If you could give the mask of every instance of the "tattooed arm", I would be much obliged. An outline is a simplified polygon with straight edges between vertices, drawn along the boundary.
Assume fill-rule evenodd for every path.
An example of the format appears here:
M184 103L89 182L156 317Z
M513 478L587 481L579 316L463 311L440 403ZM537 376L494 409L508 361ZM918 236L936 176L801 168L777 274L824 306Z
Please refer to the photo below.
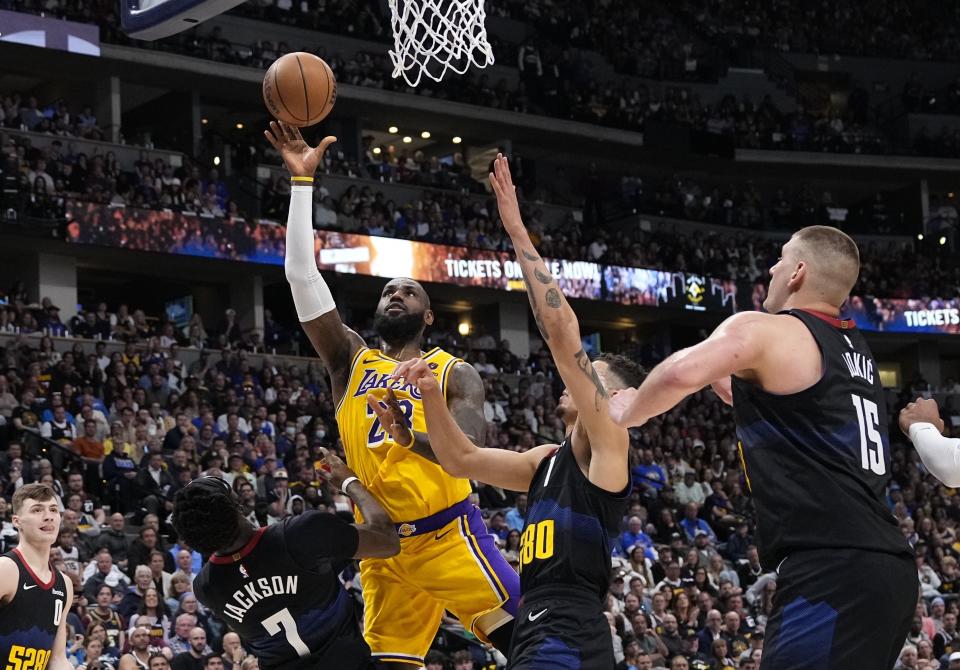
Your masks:
M527 292L536 323L578 411L578 420L585 429L592 454L588 476L594 484L609 491L621 491L628 482L627 452L629 439L626 430L613 422L608 413L608 394L604 384L583 348L577 318L546 265L537 252L523 224L507 160L499 154L495 162L495 173L490 175L490 181L497 198L500 215L505 229L510 236L526 282Z

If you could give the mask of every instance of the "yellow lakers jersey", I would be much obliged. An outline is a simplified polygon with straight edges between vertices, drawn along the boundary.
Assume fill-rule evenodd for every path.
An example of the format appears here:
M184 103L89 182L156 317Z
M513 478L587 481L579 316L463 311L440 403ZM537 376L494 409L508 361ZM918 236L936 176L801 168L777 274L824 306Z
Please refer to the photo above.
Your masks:
M388 378L400 362L375 349L361 348L353 359L346 391L337 408L337 419L348 465L383 506L393 521L397 523L416 520L439 512L465 499L471 492L470 482L447 475L441 467L396 444L369 406L366 397L369 393L380 399L386 396L388 387L392 389L412 429L418 432L427 432L420 391L412 384ZM435 375L445 397L450 370L462 360L436 347L422 356Z

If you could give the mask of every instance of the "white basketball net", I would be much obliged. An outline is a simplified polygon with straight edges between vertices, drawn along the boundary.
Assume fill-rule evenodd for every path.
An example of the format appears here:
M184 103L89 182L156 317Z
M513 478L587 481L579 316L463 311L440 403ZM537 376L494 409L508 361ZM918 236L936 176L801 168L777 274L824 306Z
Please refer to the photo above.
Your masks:
M393 78L403 76L410 86L416 87L424 74L438 83L449 69L461 75L472 65L481 68L494 64L494 56L487 38L483 0L388 0L391 13L395 48L389 52L394 65Z

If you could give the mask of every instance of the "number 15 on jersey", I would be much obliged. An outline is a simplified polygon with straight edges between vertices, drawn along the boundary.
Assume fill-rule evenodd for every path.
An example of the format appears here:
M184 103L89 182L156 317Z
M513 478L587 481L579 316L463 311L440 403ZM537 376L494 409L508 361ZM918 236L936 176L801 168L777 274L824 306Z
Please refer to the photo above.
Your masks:
M879 415L877 406L874 402L852 393L852 400L858 418L861 454L861 467L877 475L886 475L886 470L882 440L879 430Z

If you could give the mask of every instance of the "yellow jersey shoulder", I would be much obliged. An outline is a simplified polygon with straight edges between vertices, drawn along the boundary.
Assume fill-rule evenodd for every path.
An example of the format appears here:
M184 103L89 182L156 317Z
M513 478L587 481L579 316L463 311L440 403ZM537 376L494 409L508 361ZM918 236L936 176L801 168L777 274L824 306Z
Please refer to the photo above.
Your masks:
M349 379L346 391L337 406L337 415L341 412L343 406L348 399L361 398L365 400L366 394L382 395L389 387L397 394L417 400L421 399L420 391L408 383L390 378L393 372L399 364L398 360L384 354L378 349L363 347L357 351L351 363ZM428 362L429 367L439 382L442 392L446 395L450 372L461 359L437 347L422 354L421 358Z

